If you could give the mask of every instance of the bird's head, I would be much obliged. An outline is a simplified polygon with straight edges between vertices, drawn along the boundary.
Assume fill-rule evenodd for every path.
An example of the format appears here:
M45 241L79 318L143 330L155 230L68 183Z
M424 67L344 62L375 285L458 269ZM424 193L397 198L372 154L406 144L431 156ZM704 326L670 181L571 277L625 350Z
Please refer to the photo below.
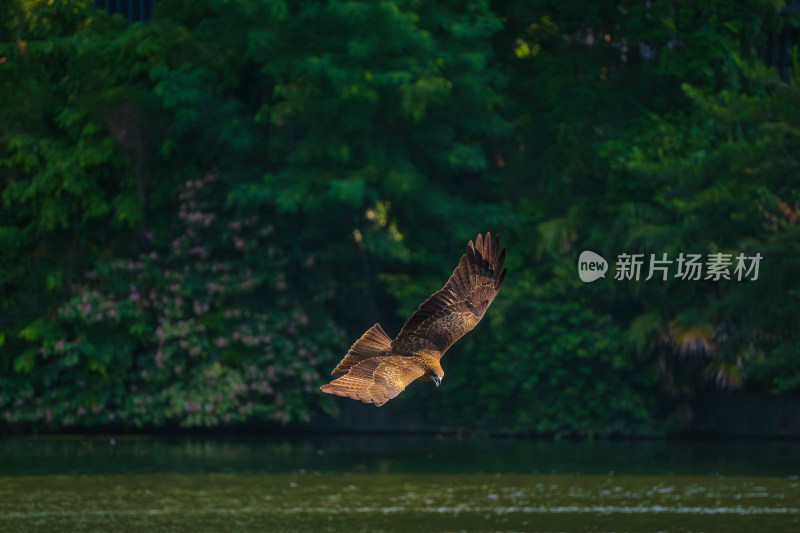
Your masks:
M433 381L437 388L439 387L444 376L443 372L438 373L434 372L431 372L430 379Z

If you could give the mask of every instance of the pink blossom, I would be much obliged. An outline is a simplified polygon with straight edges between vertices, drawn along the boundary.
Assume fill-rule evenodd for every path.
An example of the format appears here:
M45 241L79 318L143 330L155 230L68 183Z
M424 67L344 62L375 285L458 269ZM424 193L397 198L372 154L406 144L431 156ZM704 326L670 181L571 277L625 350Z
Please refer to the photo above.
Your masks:
M207 251L205 247L201 246L195 246L188 251L189 255L196 255L203 258L207 256Z
M216 344L219 348L223 348L227 346L228 345L228 341L224 337L220 337L216 340Z

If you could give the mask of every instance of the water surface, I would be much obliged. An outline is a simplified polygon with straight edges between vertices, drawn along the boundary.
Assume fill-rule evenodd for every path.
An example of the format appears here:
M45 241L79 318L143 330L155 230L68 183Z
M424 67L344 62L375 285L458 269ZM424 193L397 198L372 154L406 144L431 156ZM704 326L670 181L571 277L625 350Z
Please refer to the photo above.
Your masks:
M519 440L480 440L427 437L356 436L280 439L261 438L181 439L118 436L15 439L0 442L0 531L568 531L800 531L800 443L792 441L708 441L562 442Z

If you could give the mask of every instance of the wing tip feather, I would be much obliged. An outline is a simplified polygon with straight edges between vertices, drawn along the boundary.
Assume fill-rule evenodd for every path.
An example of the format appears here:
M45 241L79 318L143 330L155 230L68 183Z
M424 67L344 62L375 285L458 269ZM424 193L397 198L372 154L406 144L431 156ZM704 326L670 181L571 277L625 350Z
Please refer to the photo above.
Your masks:
M507 269L504 268L498 278L498 280L495 285L495 291L499 291L499 290L503 283L506 275Z

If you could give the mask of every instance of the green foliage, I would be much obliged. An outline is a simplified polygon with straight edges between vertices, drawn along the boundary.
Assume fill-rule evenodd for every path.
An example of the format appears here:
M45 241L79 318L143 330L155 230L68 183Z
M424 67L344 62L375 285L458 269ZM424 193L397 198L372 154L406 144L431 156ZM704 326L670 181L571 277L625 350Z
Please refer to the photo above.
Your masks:
M99 260L72 289L77 295L60 305L55 320L35 322L19 332L20 337L40 345L39 353L26 351L14 362L18 378L5 381L3 389L22 399L9 417L11 423L58 419L62 425L89 425L112 422L141 426L171 424L211 426L250 418L281 421L310 419L312 384L320 379L316 367L332 365L337 354L333 350L341 336L329 319L288 291L286 271L291 262L275 238L275 227L255 214L243 218L225 209L216 175L181 183L174 232L162 243L154 242L134 258ZM313 265L306 264L302 269L311 272Z
M5 7L2 50L3 141L0 151L3 179L0 237L3 241L2 302L6 342L0 360L0 408L7 423L56 428L65 425L212 425L251 418L287 422L307 420L313 409L331 409L334 402L316 389L345 346L341 330L378 316L385 265L399 270L409 258L402 229L412 222L470 234L484 227L485 219L462 225L451 211L476 205L490 220L504 217L503 210L477 189L460 186L463 176L485 174L484 145L509 128L496 112L504 79L491 64L490 37L501 25L484 2L473 2L462 8L424 7L415 3L207 1L193 4L163 3L152 22L125 26L122 19L94 11L88 3L13 2ZM438 202L451 196L449 210L438 209Z
M484 430L497 431L503 428L514 432L551 434L558 437L573 434L597 436L655 433L658 429L651 419L654 404L640 393L652 384L653 374L636 367L621 332L608 316L594 310L591 303L574 284L555 293L552 286L543 287L529 281L536 276L530 271L516 270L519 280L512 279L503 289L503 300L498 299L496 314L488 319L490 326L482 326L478 335L464 349L454 348L453 360L448 359L446 383L431 409L436 416L456 423L469 424L479 419Z
M715 389L787 392L797 388L786 357L795 345L798 251L796 243L797 167L792 154L797 144L798 87L791 72L788 84L764 66L760 54L769 35L797 23L767 2L750 2L745 6L717 0L695 5L643 4L619 6L626 16L612 15L602 3L596 13L579 12L577 21L592 31L577 29L570 9L561 10L542 31L545 14L519 38L538 53L519 54L518 68L532 74L531 85L589 91L569 100L546 90L542 107L556 106L568 124L555 120L546 122L559 137L545 146L546 157L532 155L528 161L543 160L553 179L530 181L531 190L543 192L542 249L574 265L581 250L592 249L613 261L619 252L667 255L674 260L683 252L763 255L758 281L688 282L672 278L664 282L609 282L585 288L593 308L608 313L627 338L627 355L657 374L664 412L683 416L686 424L698 391ZM543 144L540 134L521 134L522 142ZM526 20L536 20L543 8L531 7ZM571 39L554 40L554 26ZM568 41L574 50L563 50Z
M797 160L800 103L797 67L783 81L762 62L768 36L798 23L773 2L708 0L697 4L641 3L458 3L296 0L161 2L152 21L130 25L93 8L88 0L56 2L11 0L0 10L0 423L24 427L214 425L246 420L302 422L318 411L334 412L334 401L316 390L351 340L379 320L392 332L450 274L462 243L487 229L500 234L509 248L507 284L477 331L458 344L446 361L447 379L435 401L414 387L385 408L424 411L429 420L559 434L657 433L674 412L683 412L706 387L778 392L796 391L798 221ZM578 282L574 271L577 253L590 248L611 259L618 253L759 252L764 258L758 282Z

